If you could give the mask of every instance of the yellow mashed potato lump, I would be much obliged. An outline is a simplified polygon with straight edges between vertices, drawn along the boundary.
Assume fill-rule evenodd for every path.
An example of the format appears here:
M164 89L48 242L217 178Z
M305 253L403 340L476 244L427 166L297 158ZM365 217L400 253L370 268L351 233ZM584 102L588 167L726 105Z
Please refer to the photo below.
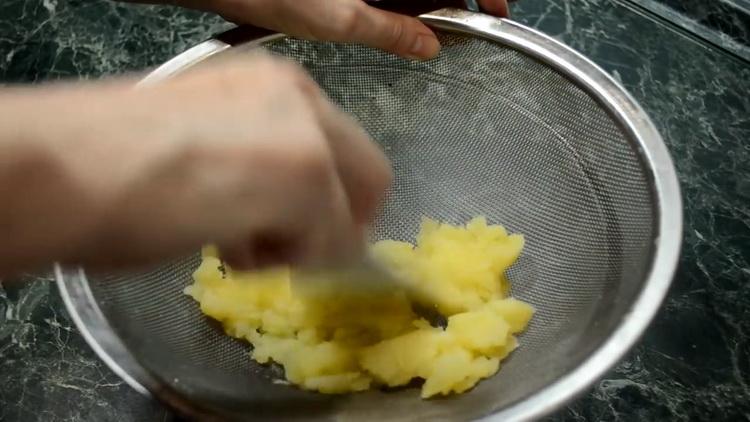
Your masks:
M254 272L236 272L224 267L212 246L204 248L202 263L194 274L194 283L184 291L199 302L202 312L219 321L230 336L245 339L253 345L252 358L262 364L275 362L283 366L288 381L305 389L326 393L356 392L379 386L404 386L416 378L424 380L421 393L424 398L463 392L498 371L500 362L518 346L515 335L525 329L533 313L531 305L509 297L509 285L505 273L521 253L524 243L522 235L509 234L500 225L488 225L484 217L476 217L463 227L424 219L415 244L389 240L374 243L371 252L375 260L386 266L414 288L370 294L365 290L328 289L315 292L315 285L296 283L288 267ZM412 310L414 302L434 307L448 320L445 328L435 327Z

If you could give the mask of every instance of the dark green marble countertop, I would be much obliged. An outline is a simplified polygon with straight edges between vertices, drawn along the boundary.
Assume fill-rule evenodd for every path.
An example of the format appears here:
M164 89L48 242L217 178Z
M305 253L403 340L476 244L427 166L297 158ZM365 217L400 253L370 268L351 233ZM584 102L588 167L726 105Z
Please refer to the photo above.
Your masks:
M729 50L720 48L684 31L691 25L671 25L624 0L522 0L513 7L514 17L559 39L593 59L627 87L651 115L674 156L683 189L686 219L684 253L672 290L656 320L629 356L586 394L549 420L591 421L606 420L750 420L750 64ZM0 421L161 421L173 419L171 413L139 396L107 368L86 345L69 318L51 278L28 275L24 283L6 280L0 288ZM88 78L149 68L226 27L225 23L214 17L167 8L121 5L104 0L3 0L0 4L0 82L31 82L68 77Z

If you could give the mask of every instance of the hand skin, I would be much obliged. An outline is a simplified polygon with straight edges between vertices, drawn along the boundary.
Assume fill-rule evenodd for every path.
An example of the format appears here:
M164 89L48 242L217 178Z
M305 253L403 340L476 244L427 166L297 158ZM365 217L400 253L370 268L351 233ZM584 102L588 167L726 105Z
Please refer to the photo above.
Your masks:
M196 250L205 243L219 244L230 265L248 269L275 263L328 262L359 252L363 244L364 231L392 178L389 162L358 124L333 106L303 70L285 61L258 55L198 70L158 85L134 89L130 80L7 90L0 94L0 202L0 275L31 269L56 261L107 270L146 265Z
M392 177L389 162L356 123L332 106L312 80L293 64L258 57L200 71L151 88L133 89L134 80L120 79L104 82L0 90L0 265L0 277L40 267L55 261L106 270L137 267L192 251L206 243L219 244L224 258L234 267L251 268L272 264L329 261L360 252L366 227ZM250 24L309 39L360 43L412 58L426 59L436 55L440 48L434 33L416 19L376 9L359 0L170 0L161 2L213 12L239 24ZM507 0L480 0L485 12L507 16ZM152 0L132 0L144 3L159 3Z
M371 6L361 0L168 0L128 0L132 2L147 3L166 3L218 14L230 21L239 24L247 24L280 32L305 39L344 42L359 43L413 59L429 59L437 55L440 49L440 45L434 32L415 18L381 10ZM484 12L498 16L507 17L509 13L508 0L479 0L478 3ZM405 2L415 2L421 0L401 0Z

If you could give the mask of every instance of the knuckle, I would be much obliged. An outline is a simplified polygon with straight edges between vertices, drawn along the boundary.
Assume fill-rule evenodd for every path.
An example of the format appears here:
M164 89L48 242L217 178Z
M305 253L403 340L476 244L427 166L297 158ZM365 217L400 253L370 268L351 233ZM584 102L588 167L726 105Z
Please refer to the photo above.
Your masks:
M229 77L238 78L244 81L253 81L257 78L265 79L278 77L278 75L284 75L289 72L290 63L287 60L264 53L255 53L250 57L237 59L233 61L228 65L223 67L223 74Z
M286 154L288 170L294 177L313 189L321 189L328 185L333 178L335 172L335 168L332 155L327 145L321 137L309 137L305 138L295 146L294 150Z
M217 75L216 82L222 91L227 91L231 94L241 92L244 96L249 88L255 97L264 93L271 95L282 95L287 102L299 98L300 94L308 97L318 91L317 85L301 66L289 60L270 56L263 56L255 60L234 66L228 66Z
M367 176L364 188L374 194L382 194L388 189L393 181L394 177L392 164L390 160L377 145L377 143L362 130L362 142L368 144L370 151L368 154L365 166Z
M291 71L291 63L284 59L265 54L255 57L250 63L253 73L257 74L266 78L278 78L287 76Z
M298 64L294 62L289 59L278 57L273 57L269 59L268 66L270 70L284 77L291 78L296 78L300 76L303 72Z
M269 76L275 79L280 80L293 86L301 86L314 85L314 83L302 66L288 59L275 58L272 62L267 64L267 68Z
M362 13L361 5L357 2L348 2L341 5L337 15L336 21L332 27L333 31L332 35L333 35L335 41L344 41L351 37L351 35L357 31L361 23Z
M385 157L379 164L376 169L373 173L373 189L379 194L383 194L390 187L394 180L394 175L392 167L390 161Z
M276 66L279 59L268 54L262 53L264 54L256 53L257 54L244 61L246 65L256 71L261 70L261 71L266 70L266 71L271 70Z
M396 50L405 49L409 47L413 43L415 36L413 35L410 36L403 21L400 18L393 21L387 40L388 48Z
M253 80L256 68L250 63L243 60L227 63L223 66L215 66L205 70L209 73L205 73L203 79L207 84L205 87L215 90L223 94L232 97L240 91L247 85L247 81Z
M310 98L319 96L321 91L318 85L312 77L300 66L295 63L287 62L283 70L282 69L286 83L292 88L305 97Z
M379 202L383 198L393 182L394 178L392 167L389 160L383 156L382 159L374 160L372 164L369 168L369 174L364 186L363 187L368 196L372 199L372 203L367 205L372 208L377 206Z

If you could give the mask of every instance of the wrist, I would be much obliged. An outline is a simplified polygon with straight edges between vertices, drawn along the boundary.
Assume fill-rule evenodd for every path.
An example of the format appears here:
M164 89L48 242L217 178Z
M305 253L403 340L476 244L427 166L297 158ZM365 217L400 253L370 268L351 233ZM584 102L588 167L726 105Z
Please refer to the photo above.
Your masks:
M56 100L50 91L39 89L11 89L0 95L0 200L3 204L0 214L3 241L0 247L0 271L4 272L33 269L52 261L64 259L69 249L87 229L87 222L91 220L91 204L96 202L88 198L65 159L69 152L65 152L56 138L65 132L62 113L65 108L55 106ZM65 147L75 149L75 145Z
M127 179L135 171L141 159L135 150L145 144L136 136L129 137L125 143L122 138L129 135L129 123L134 124L127 114L138 107L128 103L130 88L115 84L89 84L83 87L60 86L30 89L8 90L0 95L0 201L5 205L0 209L1 235L4 241L0 248L0 272L27 269L55 261L66 261L79 254L79 248L93 236L119 195L127 186Z

